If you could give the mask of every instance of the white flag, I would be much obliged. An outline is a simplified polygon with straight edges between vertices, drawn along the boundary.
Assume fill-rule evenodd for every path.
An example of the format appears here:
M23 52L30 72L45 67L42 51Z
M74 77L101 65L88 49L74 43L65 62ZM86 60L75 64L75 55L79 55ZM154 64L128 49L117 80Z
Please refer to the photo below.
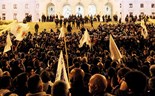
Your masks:
M64 27L61 27L60 29L60 33L58 39L65 37L65 32Z
M144 38L145 40L147 38L148 34L147 28L146 27L144 23L144 20L141 20L141 26L143 29L142 31L141 29L141 34Z
M60 80L61 80L65 81L69 89L70 87L70 86L69 82L66 71L65 64L63 56L63 52L61 50L60 56L58 62L57 71L55 81Z
M79 47L81 48L85 42L88 46L89 44L90 49L91 47L91 39L89 34L87 30L86 30L81 39L80 38L80 43Z
M4 32L11 29L12 26L16 24L15 23L18 21L14 20L13 22L8 25L7 24L4 28L3 26L4 29L0 31L0 35L3 31Z
M114 40L112 36L110 34L109 46L111 57L112 60L119 60L123 57L122 56Z
M11 50L12 43L10 38L10 34L8 33L6 40L6 45L5 45L3 53L7 52L7 51Z
M26 32L29 28L28 24L18 23L15 22L14 25L11 26L11 32L16 38L16 40L21 41L23 40L27 33L28 32Z

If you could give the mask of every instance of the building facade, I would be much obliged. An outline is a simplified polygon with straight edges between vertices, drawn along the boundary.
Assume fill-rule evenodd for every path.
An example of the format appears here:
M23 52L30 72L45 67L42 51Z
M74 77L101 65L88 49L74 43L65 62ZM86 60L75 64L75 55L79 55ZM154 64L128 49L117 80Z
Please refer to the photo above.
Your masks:
M41 17L43 14L47 16L52 15L63 15L66 19L69 15L73 14L85 16L86 15L93 15L97 14L104 15L108 15L112 16L116 14L119 15L117 16L122 18L122 20L123 20L127 14L140 15L138 14L154 15L155 17L155 0L0 0L0 15L1 19L10 20L17 19L18 21L22 21L25 17L27 15L32 15L32 21L38 21Z

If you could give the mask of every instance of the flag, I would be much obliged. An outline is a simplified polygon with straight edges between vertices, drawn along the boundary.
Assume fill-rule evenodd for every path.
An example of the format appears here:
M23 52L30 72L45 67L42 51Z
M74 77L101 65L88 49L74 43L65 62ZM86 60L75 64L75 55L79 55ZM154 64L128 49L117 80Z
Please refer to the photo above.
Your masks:
M58 39L65 37L65 32L64 27L61 27L60 29L60 33Z
M148 34L147 28L146 27L144 23L144 20L141 20L141 27L144 29L141 30L141 34L144 38L145 40L147 38Z
M3 53L7 52L7 51L11 50L12 43L10 38L10 34L8 33L6 40L6 45L5 45Z
M91 39L89 34L87 30L86 30L84 34L80 40L79 48L80 47L81 48L85 42L88 46L89 44L90 49L91 47Z
M7 24L4 28L3 26L4 29L0 31L0 35L3 31L4 32L8 30L10 30L11 26L15 24L15 22L17 22L15 19L13 22L8 25Z
M119 60L123 57L122 56L114 40L112 36L110 35L109 45L110 53L111 56L110 56L112 60Z
M28 24L19 23L15 22L14 25L11 26L11 32L16 38L16 40L21 41L23 40L27 33L28 32L26 32L29 28Z
M69 89L70 87L69 80L68 79L66 70L65 65L64 58L63 57L63 53L61 50L58 62L57 71L55 81L61 80L66 82L66 83L68 87Z

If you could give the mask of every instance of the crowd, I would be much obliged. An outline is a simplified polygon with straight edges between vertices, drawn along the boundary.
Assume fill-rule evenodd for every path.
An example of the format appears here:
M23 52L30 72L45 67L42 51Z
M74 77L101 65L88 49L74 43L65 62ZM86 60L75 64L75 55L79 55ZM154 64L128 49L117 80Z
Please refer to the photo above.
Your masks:
M130 23L126 23L124 24L120 23L115 25L111 24L100 24L97 29L87 29L89 33L91 38L92 48L90 49L88 45L84 44L83 47L79 48L79 42L82 36L82 31L78 32L66 33L65 39L67 48L69 65L69 77L71 88L67 89L67 84L63 81L59 81L55 82L55 78L60 50L63 50L63 53L66 54L64 40L63 38L58 39L60 31L54 32L47 32L46 29L39 34L32 35L30 31L26 37L23 41L16 41L13 35L11 35L12 43L12 49L6 53L2 53L4 48L5 44L6 37L8 32L4 33L0 38L0 69L0 93L3 96L9 96L10 94L16 96L114 96L155 96L155 31L155 25L151 24L146 24L149 35L145 40L141 34L142 27L138 24ZM109 43L109 34L112 35L123 57L120 62L114 61L110 58ZM66 63L68 61L64 58ZM66 55L63 56L66 57Z
M116 14L112 16L108 15L103 15L97 14L93 16L93 15L84 16L80 15L75 15L73 14L68 17L69 18L64 18L64 16L60 15L55 14L57 15L45 16L44 14L40 17L42 18L38 20L41 22L55 22L57 28L60 23L60 27L62 27L62 24L65 28L67 23L73 25L74 28L76 24L77 29L78 28L80 28L80 25L83 25L87 23L91 23L92 28L93 27L93 23L94 21L101 22L109 22L113 21L121 23L123 21L127 22L126 23L130 22L130 23L132 22L141 21L143 18L146 22L149 18L151 19L155 19L155 16L149 16L144 14L136 15L129 14L129 15L127 14L124 21L123 19L122 21L122 17L117 16Z

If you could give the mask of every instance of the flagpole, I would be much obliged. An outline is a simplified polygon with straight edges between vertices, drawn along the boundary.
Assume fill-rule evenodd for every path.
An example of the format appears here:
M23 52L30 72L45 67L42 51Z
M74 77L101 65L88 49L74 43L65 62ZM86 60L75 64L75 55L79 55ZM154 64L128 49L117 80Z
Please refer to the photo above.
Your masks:
M69 80L70 82L69 74L69 70L68 57L67 46L65 36L64 36L65 48L66 55L67 67L67 71Z
M16 48L15 46L15 51L17 51L17 49L20 43L20 40L17 44Z

